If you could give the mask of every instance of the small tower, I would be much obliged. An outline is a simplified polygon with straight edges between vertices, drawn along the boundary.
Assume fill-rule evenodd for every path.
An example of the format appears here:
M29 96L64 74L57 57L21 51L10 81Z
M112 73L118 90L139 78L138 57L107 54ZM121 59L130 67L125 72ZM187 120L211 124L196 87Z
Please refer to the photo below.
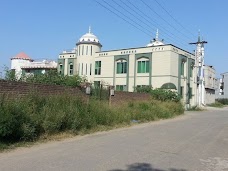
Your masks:
M15 75L17 79L20 79L22 74L22 70L21 67L24 66L29 66L33 60L26 54L23 52L20 53L11 58L11 70L15 71Z
M76 44L77 48L77 74L87 79L87 81L92 81L93 79L93 78L95 67L94 57L96 52L100 52L102 46L99 40L91 31L91 27L89 27L88 33L84 34L79 40Z
M77 56L92 56L95 54L93 53L99 52L101 51L101 47L102 47L101 43L100 43L98 38L91 32L91 27L89 27L89 32L83 35L76 44L78 51Z
M146 47L150 47L155 46L164 45L163 40L161 42L159 39L159 33L157 28L156 37L152 40L151 40L149 44L146 45Z

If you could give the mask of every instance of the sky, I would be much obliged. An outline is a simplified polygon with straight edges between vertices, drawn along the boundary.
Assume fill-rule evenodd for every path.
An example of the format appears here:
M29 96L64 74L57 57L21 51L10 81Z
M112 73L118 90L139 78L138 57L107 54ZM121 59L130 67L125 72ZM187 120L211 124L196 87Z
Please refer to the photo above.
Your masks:
M81 0L1 0L0 9L0 21L1 25L0 30L0 78L5 67L10 67L10 58L21 52L28 54L32 59L39 60L46 59L57 60L58 54L65 50L73 49L81 36L87 32L90 25L93 32L99 39L103 46L101 50L107 50L138 47L142 47L149 43L155 36L157 28L159 31L159 38L164 40L165 43L174 45L191 52L195 49L194 45L187 44L197 41L198 33L200 28L200 33L204 40L209 42L205 46L205 64L209 65L213 65L216 70L217 76L224 72L228 72L228 55L227 51L228 45L228 16L227 12L228 6L228 1L222 0L189 0L187 1L179 0Z

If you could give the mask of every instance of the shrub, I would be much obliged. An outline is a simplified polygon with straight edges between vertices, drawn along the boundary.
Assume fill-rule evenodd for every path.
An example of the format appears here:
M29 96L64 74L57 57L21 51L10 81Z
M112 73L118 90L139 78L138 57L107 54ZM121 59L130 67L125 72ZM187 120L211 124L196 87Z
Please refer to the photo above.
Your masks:
M222 103L215 101L217 102L209 104L207 105L211 107L215 107L222 108L224 105Z
M53 134L65 131L72 131L76 133L95 129L100 126L107 127L114 126L120 124L129 124L131 121L136 120L140 122L150 121L160 119L169 118L183 113L183 107L180 102L151 100L147 102L131 102L120 106L110 107L107 102L97 100L92 98L87 102L69 94L48 96L40 96L34 93L27 96L25 98L14 100L5 99L4 97L0 98L0 140L6 142L10 141L15 142L23 140L24 141L29 141L34 140L45 133L46 135Z
M142 93L142 92L145 93L150 93L153 99L159 100L162 101L172 101L179 102L181 98L180 97L178 94L178 93L168 89L164 89L158 88L154 89L150 86L144 86L140 87L136 87L135 90L136 91Z
M157 99L155 100L166 101L171 101L178 102L180 101L180 97L177 93L170 90L162 89L158 89L160 88L152 90L150 91L152 92L150 92L152 96L152 98Z
M216 101L224 105L228 105L228 99L226 98L222 98L220 99L216 99Z

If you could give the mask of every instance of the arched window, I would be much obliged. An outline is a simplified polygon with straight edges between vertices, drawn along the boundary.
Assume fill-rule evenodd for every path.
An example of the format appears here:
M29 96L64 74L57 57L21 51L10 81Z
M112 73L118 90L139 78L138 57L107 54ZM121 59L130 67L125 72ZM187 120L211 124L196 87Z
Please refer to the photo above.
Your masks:
M176 84L170 83L166 83L162 85L161 88L164 89L170 89L177 90L177 89L175 85Z
M73 75L73 63L70 63L69 66L69 75Z
M149 69L150 67L149 63L149 59L144 57L140 58L139 58L137 62L137 73L149 73Z
M127 73L127 61L122 59L120 60L118 60L117 63L117 71L116 69L117 74L123 74Z

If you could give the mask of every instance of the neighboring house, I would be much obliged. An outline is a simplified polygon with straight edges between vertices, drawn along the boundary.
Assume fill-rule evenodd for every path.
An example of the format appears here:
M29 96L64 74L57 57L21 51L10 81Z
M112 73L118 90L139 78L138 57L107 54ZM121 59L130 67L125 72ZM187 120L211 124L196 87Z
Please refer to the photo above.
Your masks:
M57 68L57 63L54 61L49 61L45 60L41 61L35 61L28 56L28 55L23 52L22 52L11 58L11 70L15 71L15 75L17 79L20 79L23 73L26 76L39 74L43 74L48 71L53 69L56 70Z
M222 78L218 80L220 81L218 83L219 85L219 86L216 97L216 98L220 99L218 98L228 98L228 72L224 73L221 74Z
M88 81L97 84L104 82L107 84L115 86L115 90L133 92L135 87L148 85L154 88L168 88L178 92L183 98L183 102L187 105L196 106L196 95L197 85L195 67L195 55L172 44L166 44L158 39L158 31L155 39L151 41L146 47L140 47L124 49L120 49L105 51L101 51L102 46L97 37L89 30L89 32L82 36L76 44L76 48L72 51L65 51L59 55L58 64L58 73L66 75L73 75L77 74L81 76L86 77Z
M216 72L214 68L212 67L214 66L209 66L205 65L204 68L204 77L205 91L204 96L205 94L205 99L204 103L206 104L210 104L215 102L215 92L217 87L216 86L217 79L216 78Z

